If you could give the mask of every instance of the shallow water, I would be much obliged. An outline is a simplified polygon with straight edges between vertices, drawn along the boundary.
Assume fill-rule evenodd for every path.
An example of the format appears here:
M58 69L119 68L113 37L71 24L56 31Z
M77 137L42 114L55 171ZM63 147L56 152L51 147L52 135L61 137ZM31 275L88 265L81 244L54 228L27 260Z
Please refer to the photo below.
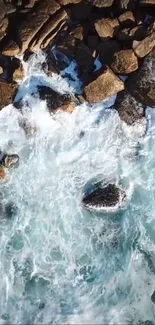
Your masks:
M10 153L17 153L20 157L19 167L8 171L8 181L1 184L2 202L13 202L16 207L13 217L8 218L0 217L0 324L134 324L139 324L147 320L155 322L155 306L151 300L151 295L155 289L155 219L154 215L155 197L155 130L153 120L152 110L148 110L150 117L150 122L144 137L145 124L130 128L125 126L113 109L108 109L109 102L104 102L98 105L90 107L84 104L78 107L72 115L60 113L53 116L49 115L44 102L32 98L31 92L38 83L49 84L59 90L73 92L78 84L77 80L69 86L67 81L55 75L49 79L41 72L39 62L45 59L40 53L27 68L27 75L19 91L17 98L24 97L30 103L31 109L23 114L37 125L37 133L31 136L26 136L23 130L19 127L18 120L20 113L10 105L0 112L0 147ZM128 190L128 204L120 211L113 213L96 214L85 211L81 203L83 187L88 180L101 173L106 181L114 180Z

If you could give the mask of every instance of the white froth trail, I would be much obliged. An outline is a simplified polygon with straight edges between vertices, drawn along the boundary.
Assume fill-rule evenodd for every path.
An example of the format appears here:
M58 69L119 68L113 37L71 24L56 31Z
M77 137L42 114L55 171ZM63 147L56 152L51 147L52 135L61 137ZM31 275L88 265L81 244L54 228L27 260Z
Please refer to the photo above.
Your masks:
M0 237L0 324L136 324L140 321L149 320L153 322L155 318L155 308L150 297L155 288L154 266L155 236L155 221L154 217L155 195L155 161L154 157L155 149L155 136L153 125L151 134L142 137L142 129L141 125L129 129L121 122L116 111L108 108L108 101L92 107L85 104L80 105L72 115L61 113L51 116L46 107L46 103L31 97L31 91L38 84L46 84L62 92L72 92L76 83L71 85L60 76L54 75L49 79L40 69L44 56L41 54L32 58L30 64L26 66L27 74L17 96L29 98L31 102L32 111L24 113L31 121L35 121L37 133L27 137L18 124L19 112L11 105L3 109L0 113L0 148L7 148L8 153L17 153L20 157L20 164L18 168L9 170L8 181L1 185L1 190L4 202L13 201L17 208L16 214L11 220L1 218ZM120 181L129 188L129 201L126 209L111 215L110 213L94 214L84 210L81 204L81 198L83 187L88 180L101 173L105 179Z

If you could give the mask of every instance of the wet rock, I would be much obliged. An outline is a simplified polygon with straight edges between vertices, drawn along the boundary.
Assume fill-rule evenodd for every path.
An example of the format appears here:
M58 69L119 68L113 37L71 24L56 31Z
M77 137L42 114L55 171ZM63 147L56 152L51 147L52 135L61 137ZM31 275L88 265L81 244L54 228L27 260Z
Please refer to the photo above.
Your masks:
M3 166L0 166L0 182L4 182L7 178L7 175L5 170Z
M75 59L76 61L79 66L90 66L94 64L94 57L93 57L91 52L90 50L83 42L77 41L75 51Z
M22 64L20 64L20 66L14 70L13 75L13 80L18 81L18 80L22 80L24 77L24 70Z
M136 55L140 58L142 58L148 54L155 46L155 33L154 31L151 35L147 36L144 40L140 41L133 41L133 45L132 47Z
M126 83L126 86L128 90L135 99L139 102L146 106L155 107L155 83L154 79L155 59L155 47L150 53L144 60L142 64L138 70L134 73L134 75L129 77Z
M102 69L102 70L98 72L98 75L94 76L94 80L90 81L90 82L84 89L84 96L87 101L91 103L97 103L115 94L124 89L124 83L113 73L111 69L106 66Z
M5 204L4 211L5 218L10 219L14 216L15 216L17 212L17 208L15 204L13 202L9 202Z
M108 64L108 65L112 63L112 61L113 57L116 52L121 50L121 46L120 43L114 40L107 40L100 43L97 48L97 53L98 51L101 60L104 64Z
M83 205L88 209L92 209L101 210L104 208L113 208L120 207L122 203L126 196L125 191L124 191L115 184L108 184L104 185L101 181L95 184L92 184L92 189L90 185L90 192L84 194L82 201Z
M134 50L123 50L116 53L115 54L113 58L113 61L111 65L111 69L116 73L121 74L128 74L138 69L138 60L133 51Z
M131 125L138 121L139 121L144 117L145 107L144 105L139 102L126 90L125 90L119 94L118 95L116 99L115 105L115 109L117 110L121 120L123 120L126 124Z
M39 31L43 25L47 22L50 17L50 15L55 15L56 11L60 9L60 7L56 1L52 0L45 0L40 2L39 2L38 6L37 6L35 11L28 11L27 15L23 21L19 24L18 29L18 37L20 45L20 53L22 54L26 50L29 48L30 44L35 36Z
M121 27L133 27L135 24L135 18L132 11L128 11L124 13L119 16L118 19L121 25Z
M19 121L19 125L24 131L26 135L32 135L36 133L37 129L34 123L31 122L25 118L20 118Z
M73 100L69 94L62 94L56 91L49 87L43 86L38 86L38 93L41 100L46 100L47 106L48 107L50 112L55 112L59 110L71 113L74 111L76 104Z
M0 109L1 109L6 106L10 104L12 104L12 103L14 99L18 89L18 85L15 83L11 82L7 82L4 80L0 80Z
M140 0L139 2L141 6L155 6L155 0Z
M2 54L8 56L14 56L18 55L20 51L19 48L19 47L16 42L12 40L8 40L5 44L2 49Z
M103 18L101 19L96 22L95 23L95 27L96 31L100 37L104 39L105 38L112 38L114 36L115 32L119 25L119 23L117 19Z
M7 12L7 8L3 0L0 0L0 21L2 21L5 16Z
M151 296L151 300L155 305L155 291L154 291Z
M16 154L4 154L3 159L2 157L1 165L5 167L6 168L11 168L9 167L16 166L17 168L19 161L19 156Z
M82 1L76 5L72 7L71 11L71 15L73 19L78 20L85 20L90 14L92 8L91 3L87 3L87 2Z
M111 7L114 1L115 0L92 0L93 7L94 6L101 8L107 7Z

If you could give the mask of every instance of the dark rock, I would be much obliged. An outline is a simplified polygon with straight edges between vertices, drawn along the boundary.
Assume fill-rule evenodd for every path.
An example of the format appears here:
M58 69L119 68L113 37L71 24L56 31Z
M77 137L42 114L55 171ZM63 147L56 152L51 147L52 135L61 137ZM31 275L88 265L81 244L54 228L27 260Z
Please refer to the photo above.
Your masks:
M88 193L84 193L82 200L83 205L88 209L92 209L101 210L104 208L113 208L120 207L122 203L126 196L125 191L124 191L115 184L104 184L101 181L94 184L90 185L90 189Z
M94 64L94 57L92 55L91 51L89 49L83 42L77 41L75 49L75 59L78 65L81 66L89 66Z
M92 7L91 4L92 3L88 3L84 1L81 1L81 2L73 6L71 10L71 15L73 19L78 20L84 20L90 15Z
M4 154L3 158L2 159L0 164L6 168L11 168L9 167L15 166L17 167L19 163L19 156L16 154Z
M91 103L97 103L115 94L116 94L124 89L124 83L113 73L111 69L106 66L100 70L97 74L96 76L94 73L94 80L90 81L88 85L84 87L84 96L86 100L87 101Z
M5 16L7 12L7 8L3 0L0 0L0 21L2 21Z
M142 58L148 54L155 46L155 32L153 32L153 33L144 39L145 40L139 41L133 41L133 45L132 47L136 55L140 58Z
M139 0L118 0L117 2L120 9L125 9L132 10L136 8L138 1Z
M126 83L126 86L128 90L137 101L147 106L155 107L155 83L154 79L155 61L155 47L150 53L144 60L142 64L138 70L133 76L129 77Z
M105 38L112 38L114 35L119 26L119 23L117 19L103 18L95 22L95 27L96 31L100 37L104 39Z
M108 64L108 65L112 63L112 61L113 57L116 52L121 50L121 46L120 43L114 40L106 40L108 41L103 41L99 44L97 48L97 53L98 51L101 60L104 64Z
M4 80L0 80L0 109L1 109L6 106L10 104L12 104L12 103L14 99L18 89L18 85L15 83L9 82L11 83L9 83Z
M96 35L88 35L87 38L87 44L90 49L96 49L99 44L99 37Z
M70 113L71 113L74 111L76 104L73 100L69 94L61 94L52 89L52 88L44 86L38 86L38 93L41 100L46 100L47 106L48 107L50 112L54 112L58 110L64 111Z
M128 74L138 69L138 62L137 58L134 53L133 50L121 50L123 51L116 52L113 58L113 61L110 67L115 73L122 74Z
M144 117L145 107L144 105L139 102L126 90L124 90L124 91L118 94L116 100L115 105L115 109L117 110L121 120L123 120L126 124L131 125L140 120Z
M20 51L19 48L18 44L14 41L12 40L8 40L5 44L2 49L2 54L8 56L14 56L18 55Z
M16 205L12 202L9 202L5 204L4 211L5 218L11 219L12 217L16 215L17 211L17 209Z
M151 296L151 300L155 305L155 291L154 291Z

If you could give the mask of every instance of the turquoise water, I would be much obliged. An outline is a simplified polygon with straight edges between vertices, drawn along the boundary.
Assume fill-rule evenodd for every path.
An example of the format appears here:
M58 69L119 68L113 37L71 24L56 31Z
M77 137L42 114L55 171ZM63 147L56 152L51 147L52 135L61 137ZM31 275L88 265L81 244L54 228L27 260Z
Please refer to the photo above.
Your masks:
M37 83L48 84L63 92L68 91L72 92L78 83L76 82L69 87L67 82L60 77L54 76L48 79L40 70L38 60L43 60L42 56L32 62L18 96L24 96L30 102L31 110L25 110L24 114L37 128L37 132L33 135L26 136L18 124L19 114L11 105L0 112L0 148L7 148L8 153L17 153L20 157L19 167L8 171L8 180L1 185L2 203L13 202L16 207L13 215L8 218L1 216L0 237L0 324L107 324L140 324L148 320L154 323L155 319L155 306L150 298L155 288L155 218L154 212L155 200L155 187L154 183L155 175L155 132L152 111L148 111L151 118L149 126L145 134L145 123L131 128L124 125L120 120L115 110L108 109L108 102L90 107L84 104L77 108L72 115L59 113L53 116L49 115L45 103L31 97L30 93ZM113 213L107 211L103 214L93 213L84 210L81 204L82 191L87 180L101 173L105 180L119 182L127 189L128 199L126 206L121 210Z

